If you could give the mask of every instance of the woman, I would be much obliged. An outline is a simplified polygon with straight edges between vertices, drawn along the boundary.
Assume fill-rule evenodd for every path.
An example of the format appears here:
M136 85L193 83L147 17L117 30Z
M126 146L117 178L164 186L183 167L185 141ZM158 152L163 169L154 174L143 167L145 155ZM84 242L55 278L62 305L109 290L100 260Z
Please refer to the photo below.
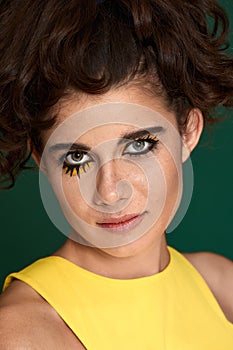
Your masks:
M51 256L40 260L18 273L11 274L6 280L0 302L0 349L161 349L232 349L233 343L233 263L224 257L209 253L181 254L166 244L165 232L179 206L182 190L182 163L186 161L198 142L204 125L213 120L209 112L218 106L233 107L233 59L225 51L228 22L225 13L215 1L190 1L150 0L141 2L129 1L49 1L15 0L1 3L1 151L1 174L13 184L15 177L31 155L49 181L70 227L66 243ZM212 29L208 29L207 21L210 16L213 21ZM46 191L41 180L42 192Z

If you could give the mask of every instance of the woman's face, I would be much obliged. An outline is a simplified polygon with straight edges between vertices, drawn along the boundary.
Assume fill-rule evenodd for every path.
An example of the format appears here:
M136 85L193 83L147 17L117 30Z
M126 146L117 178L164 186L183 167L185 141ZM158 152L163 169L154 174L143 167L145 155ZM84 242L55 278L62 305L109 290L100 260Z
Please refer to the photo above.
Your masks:
M56 125L42 135L45 147L42 157L41 164L51 184L65 216L72 228L71 238L82 244L108 249L144 244L149 244L153 241L160 239L175 213L179 204L182 192L182 159L185 153L174 114L166 109L160 99L150 96L142 89L131 87L111 91L103 95L97 96L85 95L74 97L68 102L61 104Z

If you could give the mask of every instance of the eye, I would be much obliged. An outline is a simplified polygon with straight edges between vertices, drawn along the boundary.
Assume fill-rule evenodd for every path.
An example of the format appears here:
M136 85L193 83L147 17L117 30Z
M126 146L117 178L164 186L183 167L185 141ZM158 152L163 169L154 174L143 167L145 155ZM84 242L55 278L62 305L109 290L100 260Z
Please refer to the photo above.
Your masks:
M136 139L128 143L125 147L123 152L123 156L127 154L132 156L136 156L145 154L151 151L157 147L157 143L160 141L156 137L152 135L148 135L148 136Z
M63 169L65 170L65 174L70 174L70 176L73 176L78 175L79 178L81 174L87 171L93 161L92 157L87 153L82 151L76 151L74 152L70 152L65 156L63 164Z
M75 164L79 163L83 161L85 161L85 157L88 155L83 152L79 151L70 153L68 153L65 159L65 161L69 163L70 164Z

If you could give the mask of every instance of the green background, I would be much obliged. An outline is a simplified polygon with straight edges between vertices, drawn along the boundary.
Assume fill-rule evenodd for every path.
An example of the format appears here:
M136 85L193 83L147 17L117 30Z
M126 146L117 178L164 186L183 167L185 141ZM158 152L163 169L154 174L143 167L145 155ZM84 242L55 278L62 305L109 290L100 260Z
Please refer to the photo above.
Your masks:
M233 154L233 119L231 114L229 119L213 127L211 132L204 131L200 143L191 156L194 172L194 190L191 202L187 213L181 224L172 232L167 235L168 243L181 251L212 251L223 255L233 260ZM10 190L0 192L0 203L1 207L0 214L1 229L0 240L0 285L2 285L4 278L8 273L22 268L38 258L51 254L55 250L65 241L65 236L58 231L50 221L43 207L40 197L37 171L25 171L19 177L14 188ZM233 0L223 0L219 3L226 8L231 20L231 51L233 51Z

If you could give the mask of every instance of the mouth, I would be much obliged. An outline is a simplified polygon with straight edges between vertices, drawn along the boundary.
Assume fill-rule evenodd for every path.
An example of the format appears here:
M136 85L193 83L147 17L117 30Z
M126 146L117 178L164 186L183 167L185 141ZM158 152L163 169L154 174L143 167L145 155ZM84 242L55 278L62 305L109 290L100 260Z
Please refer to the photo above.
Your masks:
M141 214L135 214L127 215L120 217L112 217L108 218L106 221L99 223L98 221L97 224L98 226L112 232L126 232L133 229L135 227L143 220L145 212Z

